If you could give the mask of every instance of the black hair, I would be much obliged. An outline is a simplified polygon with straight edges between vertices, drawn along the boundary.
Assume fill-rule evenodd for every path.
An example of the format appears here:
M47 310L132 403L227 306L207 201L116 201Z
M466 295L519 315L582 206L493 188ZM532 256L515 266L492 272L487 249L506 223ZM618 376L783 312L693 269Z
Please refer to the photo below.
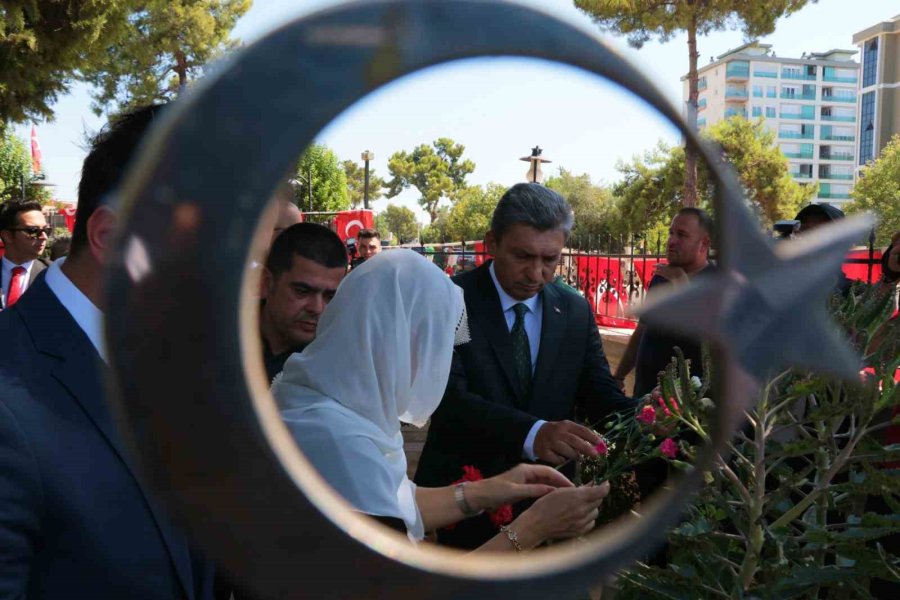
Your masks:
M300 256L328 268L348 267L348 256L344 244L336 234L326 227L312 223L299 223L287 228L278 235L273 243L266 262L266 268L275 277L291 269L294 255Z
M509 228L516 224L524 224L542 232L557 229L562 229L567 239L574 225L573 210L566 200L557 192L540 184L534 183L521 183L513 186L504 193L494 210L491 221L491 230L498 242Z
M714 234L714 222L708 212L700 208L694 207L682 207L676 214L676 216L691 215L697 218L699 226L707 235L711 240Z
M15 228L18 224L17 218L20 213L35 211L41 211L42 207L40 203L36 201L10 201L5 204L0 211L0 231Z
M360 230L357 234L357 241L361 239L368 239L375 238L381 241L381 235L376 229L372 228L366 228Z
M78 191L78 202L70 254L75 255L87 247L87 223L90 217L106 198L109 193L117 187L146 131L165 106L158 104L143 107L121 115L111 120L92 141L90 151L83 164L81 178Z

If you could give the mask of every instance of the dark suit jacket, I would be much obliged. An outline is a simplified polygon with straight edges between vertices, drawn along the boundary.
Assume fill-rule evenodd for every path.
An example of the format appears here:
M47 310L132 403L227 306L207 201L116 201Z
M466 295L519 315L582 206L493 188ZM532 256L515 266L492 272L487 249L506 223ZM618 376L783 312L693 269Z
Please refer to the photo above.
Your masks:
M523 461L523 448L528 432L538 419L552 421L581 418L594 425L614 411L634 408L633 400L623 395L612 378L592 311L584 298L556 284L547 285L542 292L542 330L530 401L525 410L517 410L512 341L494 284L486 264L453 279L464 291L472 341L455 351L449 382L440 406L434 413L415 479L418 484L429 487L447 485L463 476L463 466L474 465L487 477L500 473ZM495 533L485 518L470 520L483 523L483 531L457 544L469 547L477 546ZM468 522L454 531L471 529Z
M31 270L28 282L28 287L26 287L26 292L36 280L39 274L43 272L47 268L48 264L44 259L39 258L35 260ZM0 282L0 310L6 308L6 296L3 291L3 285L6 282Z
M63 598L119 599L206 599L212 596L212 572L207 564L191 556L184 537L175 530L138 480L112 422L101 383L101 370L105 368L91 342L41 278L13 307L0 313L0 548L0 598L56 599Z

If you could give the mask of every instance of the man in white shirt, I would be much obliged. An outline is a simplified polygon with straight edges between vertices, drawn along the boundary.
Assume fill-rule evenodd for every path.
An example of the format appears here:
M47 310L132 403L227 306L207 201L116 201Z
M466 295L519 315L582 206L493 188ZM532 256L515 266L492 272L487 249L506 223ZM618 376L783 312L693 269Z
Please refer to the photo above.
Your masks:
M0 214L0 237L4 245L4 255L0 263L0 309L14 305L39 274L48 264L39 258L45 247L52 229L48 227L39 202L11 202L6 204Z
M161 107L148 107L120 117L98 136L82 168L77 215L70 256L53 263L22 299L0 315L0 460L0 598L27 598L34 600L78 597L153 600L212 600L212 566L191 553L184 535L172 526L150 490L142 483L115 427L105 397L103 374L107 358L102 338L104 264L110 260L110 242L117 218L114 208L103 202L113 194L135 149Z
M622 394L611 375L591 308L583 297L555 283L557 265L573 224L572 208L559 194L538 184L519 184L509 189L497 205L485 241L492 261L452 279L464 290L471 341L455 352L444 400L434 414L415 478L418 484L428 487L449 485L463 477L463 467L475 467L486 477L497 475L524 460L537 460L557 466L581 454L596 455L598 436L575 419L595 425L614 411L634 409L634 401ZM463 548L476 548L497 532L486 516L481 516L458 524L452 531L439 531L439 542Z

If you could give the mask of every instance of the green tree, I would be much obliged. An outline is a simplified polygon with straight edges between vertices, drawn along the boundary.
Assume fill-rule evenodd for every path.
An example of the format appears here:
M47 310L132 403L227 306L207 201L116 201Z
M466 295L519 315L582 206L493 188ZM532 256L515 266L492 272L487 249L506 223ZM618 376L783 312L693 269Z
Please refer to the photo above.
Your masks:
M312 211L338 211L347 210L350 205L346 176L334 152L326 146L313 143L299 159L295 180L295 193L298 204L302 210L310 210L310 181L312 185Z
M617 237L623 233L621 219L618 214L614 197L608 188L594 184L588 174L577 175L563 168L559 168L557 175L552 176L546 180L545 185L561 194L573 208L575 219L575 224L572 232L574 245L585 245L590 240L602 240L611 237Z
M900 231L900 134L896 134L883 150L877 160L868 164L851 192L853 202L848 205L848 212L871 211L877 215L876 237L878 245L886 245L894 232Z
M447 232L451 241L478 241L483 240L485 234L490 228L491 219L495 208L506 189L503 185L496 183L490 183L484 187L477 185L466 187L458 193L456 201L450 209L447 224Z
M454 241L450 234L449 223L450 207L444 206L437 209L437 218L431 223L423 228L420 233L422 243L444 243Z
M752 121L736 117L705 128L701 135L719 145L724 159L734 167L746 197L766 226L771 226L774 221L792 217L801 205L815 196L816 188L797 183L789 174L788 162L775 142L774 134L767 130L762 120ZM614 187L625 229L639 233L668 222L682 204L685 153L682 147L672 148L661 142L658 146L641 157L636 157L629 163L620 163L618 167L624 179ZM700 198L699 206L711 210L714 190L711 185L708 169L704 163L698 171Z
M401 206L389 204L383 212L379 214L388 231L392 233L398 240L398 244L408 243L416 240L418 232L418 224L415 217L415 213L408 208ZM386 235L386 231L380 231L381 235Z
M88 65L82 68L81 77L95 87L92 109L99 115L153 102L170 100L191 81L200 76L206 64L238 44L229 37L235 23L250 7L252 0L147 0L138 4L128 17L118 23L119 33L109 44L95 45Z
M29 184L32 177L32 165L29 151L25 143L15 136L10 128L0 135L0 204L13 200L22 200L22 182L25 181L25 194L27 200L35 200L45 203L49 201L50 195L46 188Z
M698 81L697 65L699 54L697 47L697 36L728 28L740 28L748 40L772 33L779 18L789 15L805 6L810 0L575 0L575 6L590 16L602 29L626 35L630 45L639 49L654 36L664 43L683 30L687 35L689 65L688 72L689 95L688 126L697 129ZM697 156L693 148L688 147L685 156L685 169L683 205L696 206L698 198Z
M466 147L448 138L439 138L430 145L420 144L411 152L402 151L394 153L389 159L388 168L392 178L387 184L389 198L393 198L409 187L415 187L420 195L418 202L429 214L431 223L435 222L439 202L444 198L454 200L457 194L465 185L465 177L474 171L476 165L470 160L461 158Z
M73 78L80 70L88 66L88 55L91 49L109 44L119 33L120 28L114 25L124 22L132 0L61 0L47 1L25 0L4 0L0 9L0 123L53 118L51 106L59 95L66 93Z
M348 190L351 207L355 208L363 206L364 202L365 178L365 168L352 160L343 160L341 164L347 180ZM370 166L369 175L369 201L370 203L383 197L384 180L375 174L374 170Z

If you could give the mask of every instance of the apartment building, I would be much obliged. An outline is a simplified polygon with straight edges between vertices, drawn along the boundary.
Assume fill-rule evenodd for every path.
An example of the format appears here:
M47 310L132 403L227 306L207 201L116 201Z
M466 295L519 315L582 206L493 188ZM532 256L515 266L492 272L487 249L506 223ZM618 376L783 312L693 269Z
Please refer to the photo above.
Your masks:
M860 48L862 59L862 75L859 88L858 135L858 154L857 167L862 168L868 161L876 159L894 134L900 133L900 14L892 19L877 24L853 35L853 43Z
M698 127L703 127L731 117L764 118L767 127L776 134L778 144L789 161L791 174L799 183L820 185L817 199L839 205L848 201L856 173L857 95L859 64L854 60L857 50L832 50L827 52L805 54L799 58L778 58L770 45L752 42L717 57L699 69ZM688 89L687 78L683 77L683 98L687 107Z

